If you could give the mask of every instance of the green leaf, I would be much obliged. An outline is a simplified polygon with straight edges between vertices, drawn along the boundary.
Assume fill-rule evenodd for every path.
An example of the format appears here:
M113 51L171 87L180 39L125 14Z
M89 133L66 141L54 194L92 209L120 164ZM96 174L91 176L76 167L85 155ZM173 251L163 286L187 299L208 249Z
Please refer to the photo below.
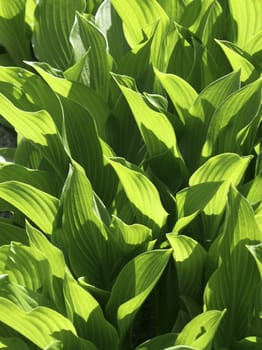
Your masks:
M86 70L89 77L89 86L93 88L100 95L106 100L108 99L110 77L109 73L112 67L109 56L106 51L106 42L103 35L91 20L87 20L85 17L78 13L77 12L74 25L70 34L70 41L73 48L74 58L76 62L80 60L83 55L89 50L86 62L87 64Z
M253 81L257 79L261 76L260 71L261 71L259 66L253 58L247 53L236 45L230 42L223 40L215 40L217 42L224 52L231 66L234 71L241 70L241 82L246 83Z
M177 142L175 132L172 125L166 116L161 112L151 109L142 97L141 94L134 90L135 82L131 79L127 81L124 77L113 75L130 107L142 137L146 145L148 153L152 159L148 161L149 163L158 177L169 184L174 186L174 178L172 174L172 179L166 175L171 173L177 175L178 183L182 181L187 171L183 159L177 146ZM132 84L133 89L130 88L130 84Z
M196 217L200 211L204 209L206 206L212 199L221 186L221 182L207 182L199 184L186 188L177 193L176 198L178 214L178 219L173 229L173 232L178 233Z
M259 243L261 244L251 246L251 245L246 246L255 259L257 266L261 277L262 279L262 243Z
M204 183L208 181L228 181L234 185L238 185L242 178L253 156L248 156L242 157L237 154L231 153L225 153L212 157L208 160L199 168L198 168L190 178L189 183L191 187L197 184Z
M191 106L192 106L198 95L196 91L192 87L192 86L183 79L173 74L166 74L162 73L155 69L155 73L158 78L170 97L171 100L176 109L182 123L185 124L188 117L189 110Z
M112 224L112 229L114 237L117 241L122 251L126 254L130 253L133 250L139 248L142 244L147 243L152 240L152 234L151 230L147 227L140 224L126 225L121 219L117 217L113 217Z
M74 274L78 277L85 276L87 282L96 286L106 289L110 282L111 263L109 259L109 252L108 231L104 223L100 218L91 184L86 176L83 168L75 162L74 162L68 175L61 200L61 204L63 208L62 231L57 232L54 239L59 245L64 244L64 249L69 257L70 266Z
M22 60L29 59L31 58L30 49L30 42L26 35L25 10L26 0L15 0L11 2L1 2L0 11L0 42L2 46L4 46L14 62L18 65L22 65Z
M112 349L117 349L118 345L118 336L116 331L112 325L105 319L101 308L97 301L75 281L67 274L65 279L64 288L64 294L67 302L67 306L69 317L74 324L79 335L84 338L88 339L94 343L99 349L103 349L107 348Z
M35 248L41 252L47 259L51 269L53 276L61 279L65 279L64 278L66 267L64 257L62 252L48 240L46 236L27 222L26 225L26 231L29 239L29 243L32 248Z
M260 79L246 86L228 97L225 102L218 107L213 115L210 123L206 142L203 148L202 154L206 157L215 154L226 152L232 152L241 153L241 131L253 122L257 128L257 118L261 103L261 90L262 80Z
M21 102L21 97L17 96L11 93L11 96L9 98L17 107L27 111L31 110L34 111L44 109L50 114L54 121L59 131L62 136L62 130L63 114L60 102L56 94L45 83L39 76L24 69L15 67L0 67L0 81L11 84L19 89L22 97L24 92L27 99L23 101L23 105ZM41 94L38 93L41 91Z
M261 232L257 225L254 213L249 203L240 194L237 190L232 187L229 193L224 229L221 237L218 243L218 247L220 263L218 267L209 280L206 287L204 296L205 310L227 308L227 312L222 322L216 338L216 346L229 346L235 340L240 339L247 334L250 321L252 317L255 300L255 293L260 279L255 262L251 255L247 250L246 245L253 245L258 243L261 238ZM240 294L239 290L243 291Z
M171 254L171 250L154 250L141 254L132 260L123 268L114 284L110 298L108 302L106 311L109 318L115 323L117 323L121 337L123 338L131 325L134 318L139 309L156 284L163 272L167 264Z
M160 348L164 349L168 349L174 345L177 337L178 336L174 333L168 333L153 338L144 342L134 349L137 350L159 350Z
M195 347L197 349L207 350L211 350L212 345L216 332L223 317L224 317L225 311L212 310L203 313L197 316L193 319L186 325L178 336L176 341L176 345L187 345Z
M166 0L158 0L158 1L162 8L163 8L170 19L171 21L175 21L179 22L179 20L181 17L183 13L185 8L185 4L183 0L176 0L172 1Z
M19 293L21 296L21 287L23 293L23 298L14 297L20 307L21 305L31 308L40 302L50 305L53 295L51 276L50 270L48 262L43 254L30 247L25 246L20 243L13 242L8 246L2 246L0 249L0 268L1 274L8 274L9 281L17 287L12 288L20 289ZM28 292L24 292L25 288ZM24 298L25 293L27 298ZM27 302L31 299L29 303Z
M203 287L202 282L203 281L204 269L207 254L203 247L197 242L191 238L186 236L173 234L167 234L167 238L170 244L173 249L173 258L174 258L178 281L179 294L185 296L189 296L197 300L201 299L203 291Z
M183 136L178 144L181 150L185 159L187 160L187 164L190 169L195 170L199 165L201 151L206 138L209 124L215 111L218 107L230 94L239 89L240 83L240 72L234 72L211 83L203 90L201 92L195 100L194 104L190 108L188 117L185 121L185 128L183 131Z
M262 338L253 336L254 337L248 337L241 340L233 344L232 349L235 350L260 350L262 343Z
M260 14L262 11L262 3L258 0L253 1L248 3L244 0L229 0L229 5L230 13L232 17L232 30L231 28L232 33L233 41L241 47L244 48L246 44L258 31L262 29L262 26L260 18ZM252 21L249 20L252 19Z
M38 307L29 312L23 311L10 301L4 298L0 298L0 321L13 329L31 341L41 349L43 349L52 341L58 337L62 337L65 338L65 333L76 335L75 329L72 323L62 315L55 311L46 307Z
M101 4L96 13L95 18L95 23L100 29L104 35L107 41L109 53L111 54L117 64L119 60L129 49L129 47L124 36L122 24L121 20L114 8L110 0L103 0Z
M48 173L44 171L34 169L30 169L17 164L5 162L5 163L0 164L0 182L4 182L7 181L12 180L25 183L30 185L50 194L54 194L56 190L55 191L54 184L48 178Z
M17 349L22 350L30 350L30 349L26 344L26 343L22 341L22 340L18 338L4 337L0 337L0 349L15 350Z
M237 154L229 153L224 153L219 155L212 157L199 168L196 171L189 180L189 184L192 186L202 183L223 181L222 185L214 196L204 209L202 217L203 228L207 235L208 239L216 237L219 232L221 223L224 219L223 215L225 207L226 207L228 191L231 184L237 186L240 182L253 156L241 157Z
M34 143L34 145L43 155L47 159L57 172L61 181L63 178L68 166L68 159L63 146L61 138L60 138L55 124L49 113L45 110L33 111L25 111L16 107L13 103L2 94L0 94L1 110L2 115L16 128L17 132Z
M9 220L4 221L2 220L4 219L0 220L0 244L1 246L7 244L8 244L12 241L15 241L20 242L24 244L28 244L28 239L26 235L26 231L23 229L10 223Z
M68 0L58 0L54 1L50 0L39 0L35 10L35 18L33 38L33 46L35 54L39 61L46 62L52 66L59 69L64 70L69 66L72 60L72 49L70 45L69 38L70 32L73 25L76 11L82 12L85 7L85 0L79 0L72 1Z
M137 0L130 2L126 0L112 0L112 3L115 9L121 18L122 19L125 36L130 46L133 47L143 41L144 37L143 30L149 25L155 22L162 17L167 17L167 16L159 4L156 0L146 0L142 2Z
M21 182L15 181L8 181L6 182L0 183L0 197L12 205L20 211L29 219L37 225L43 231L48 234L52 233L54 223L58 207L58 199L30 185Z
M99 134L102 138L105 133L105 124L107 119L110 112L109 108L103 100L96 93L93 89L87 87L79 83L74 82L55 76L51 74L44 69L50 68L38 63L29 63L41 76L54 91L55 92L63 97L67 97L75 102L79 104L86 109L94 119L98 129Z
M65 130L69 151L73 159L83 166L94 190L106 205L110 205L116 191L117 182L117 178L113 171L104 158L103 149L103 143L99 137L95 123L93 119L85 108L69 99L61 98L61 101L64 108L64 120Z
M110 165L111 165L117 174L128 198L137 219L140 223L152 228L155 235L166 222L167 214L162 205L159 194L156 188L150 180L137 168L128 166L128 164L122 159L114 159L108 160Z

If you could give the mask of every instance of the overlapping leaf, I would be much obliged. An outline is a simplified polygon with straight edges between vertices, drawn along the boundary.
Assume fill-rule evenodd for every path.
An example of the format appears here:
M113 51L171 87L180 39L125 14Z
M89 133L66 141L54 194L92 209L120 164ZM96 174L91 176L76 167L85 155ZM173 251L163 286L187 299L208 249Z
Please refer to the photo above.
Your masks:
M167 237L170 244L173 249L173 255L175 263L177 275L179 286L179 294L185 296L190 296L196 300L202 297L203 286L202 284L204 269L206 257L206 252L202 246L191 238L186 236L173 234L168 234Z
M161 202L159 194L156 188L153 184L139 169L134 167L132 168L128 167L124 160L120 159L115 159L113 160L109 160L109 162L117 174L123 187L126 194L130 202L135 215L138 221L143 224L151 228L155 231L155 234L159 232L160 228L164 225L167 217L167 213L164 209Z
M246 244L250 245L255 244L261 239L261 233L256 223L254 213L248 202L240 194L236 189L231 188L229 195L225 226L219 245L220 259L220 263L218 268L211 277L207 285L205 292L205 309L209 310L214 309L218 309L222 310L227 307L227 312L221 324L216 340L217 346L227 346L235 340L245 336L247 334L249 323L253 313L255 293L259 279L259 275L254 261L246 248Z
M0 11L0 43L5 47L12 59L17 65L21 65L23 60L31 58L30 49L30 43L29 39L26 34L25 13L26 0L15 0L11 2L1 2Z
M33 222L41 229L48 234L52 233L54 223L57 212L58 206L58 199L28 184L16 181L8 181L0 183L0 197L12 205L20 211L29 219Z
M63 338L66 340L67 336L70 340L70 336L76 335L76 331L72 323L62 315L51 309L44 307L38 307L29 312L23 311L10 301L4 298L1 298L0 309L0 321L13 329L31 341L41 349L44 349L49 343L55 339Z
M111 65L110 58L106 51L106 42L104 36L93 23L77 12L75 22L70 35L70 41L72 45L75 61L77 61L90 49L87 56L85 69L89 80L88 86L92 87L100 95L107 101L109 90L109 84Z
M114 323L118 325L119 331L122 337L126 334L137 312L159 279L167 264L172 250L156 250L144 253L129 262L121 271L113 287L111 295L107 305L107 314Z
M64 70L69 67L69 66L72 61L72 49L69 40L70 32L74 22L76 11L83 12L85 5L85 0L68 1L58 0L54 1L50 0L39 0L35 10L35 17L33 43L34 51L37 57L40 61L49 63L52 66L59 69Z
M103 349L107 347L111 349L117 349L118 343L118 336L116 331L112 325L105 319L101 308L97 301L86 291L73 280L73 278L67 275L65 281L64 288L64 292L67 303L68 314L75 326L79 336L90 340L96 345L98 349Z
M208 311L201 314L197 316L188 323L181 332L178 336L176 341L176 345L187 345L192 346L197 349L207 350L211 349L212 344L214 340L214 337L225 312L221 311L213 310L212 311Z
M63 207L63 216L62 227L66 235L63 232L57 233L56 240L59 239L59 245L64 242L67 252L72 270L77 277L84 276L88 282L98 287L102 287L106 288L110 282L110 270L112 267L108 261L109 253L108 230L99 216L91 184L85 174L84 170L81 166L74 162L67 179L61 203Z

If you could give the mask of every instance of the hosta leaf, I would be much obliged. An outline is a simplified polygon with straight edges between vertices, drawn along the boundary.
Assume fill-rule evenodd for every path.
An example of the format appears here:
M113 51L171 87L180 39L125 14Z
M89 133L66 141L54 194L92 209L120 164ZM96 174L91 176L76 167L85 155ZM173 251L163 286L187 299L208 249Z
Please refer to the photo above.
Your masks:
M132 168L128 167L124 160L115 158L116 159L109 160L109 162L117 174L133 209L135 215L139 222L153 229L155 233L164 225L167 217L167 213L164 209L161 202L159 194L156 188L150 180L137 168Z
M37 298L33 297L34 300L30 301L31 306L36 303L40 302L40 294L42 298L41 302L44 302L50 305L50 301L53 296L52 284L50 270L48 262L42 253L31 248L18 243L13 242L8 246L2 246L0 249L0 268L1 274L8 274L9 281L21 288L27 289L32 295L35 293L39 293ZM19 305L22 298L18 298ZM29 304L24 302L24 305Z
M34 51L39 61L46 62L52 66L64 70L69 66L72 59L72 49L70 45L69 38L70 33L74 20L76 11L82 12L85 7L85 0L66 1L62 0L38 0L35 12L35 17L33 43Z
M252 158L253 157L240 157L239 155L231 153L225 153L212 157L199 168L197 170L191 177L189 181L190 187L200 183L204 183L212 181L224 181L223 185L218 190L216 194L204 209L204 216L202 216L202 220L204 228L209 238L217 235L221 222L223 219L223 214L227 201L227 196L230 184L237 186L241 180Z
M84 170L81 166L74 162L70 170L65 186L61 204L63 207L63 219L62 224L63 232L59 234L55 238L59 245L64 241L66 251L69 256L70 266L77 277L84 276L86 277L87 282L96 286L105 288L110 281L110 271L111 267L108 261L108 251L109 247L108 238L108 233L106 227L103 223L96 208L96 203L91 185L85 174Z
M248 337L241 340L233 344L232 349L233 350L260 350L262 343L262 338L253 336L254 337Z
M177 174L178 181L186 175L185 165L177 145L176 136L172 125L168 119L164 114L149 107L142 97L141 94L134 90L135 83L131 78L128 82L124 77L114 75L117 82L130 107L142 137L146 145L148 153L152 159L149 161L151 166L158 177L171 186L174 186L174 178L173 174ZM172 173L172 179L167 175ZM132 89L130 88L130 84L132 84Z
M171 21L175 21L179 22L179 20L181 17L183 13L185 8L185 4L183 0L176 0L172 1L166 0L158 0L158 1L162 8L163 8L170 19Z
M141 80L145 81L145 74L148 69L150 62L150 57L152 41L151 38L146 41L142 43L135 46L132 50L127 53L119 60L117 72L120 74L134 77L134 79L139 83Z
M255 300L255 294L259 280L259 276L255 262L251 255L247 250L246 245L252 245L258 243L261 238L261 233L257 225L253 211L249 203L240 194L237 190L232 187L229 193L228 204L224 229L218 247L220 254L220 264L209 280L204 294L205 310L227 308L227 312L222 322L216 338L216 342L217 346L229 346L235 339L240 339L246 335L248 330L250 318L252 317Z
M247 43L245 47L245 51L249 54L250 54L257 64L261 67L262 63L262 54L261 50L262 40L262 29L256 33Z
M64 313L65 311L64 299L62 291L63 287L63 282L65 274L66 266L64 257L63 253L46 238L42 233L27 222L26 225L26 230L29 240L30 247L44 255L48 261L48 264L50 269L51 283L52 287L50 289L52 299L56 306L57 310L58 310Z
M64 279L65 272L66 268L64 257L62 252L48 240L46 236L27 222L26 225L26 231L29 239L29 243L31 247L35 248L41 252L47 259L49 264L52 271L52 275L57 278Z
M262 243L260 243L260 244L252 246L247 246L248 249L255 259L255 260L257 264L258 268L261 277L262 279Z
M2 297L11 301L24 311L28 312L32 310L34 308L38 306L40 301L42 302L44 301L40 299L40 296L41 295L13 282L10 282L9 279L8 275L1 274L0 279L0 289L1 297Z
M111 320L118 325L119 331L122 337L126 334L137 312L159 279L167 264L171 254L171 250L154 250L142 254L133 259L123 268L114 284L110 298L107 305L107 313Z
M234 185L238 185L244 174L244 173L252 158L252 156L241 157L237 154L231 153L225 153L212 157L199 168L198 168L190 178L189 182L190 186L192 186L200 183L204 183L208 181L228 181Z
M121 18L123 23L124 32L127 40L130 46L133 47L140 43L144 38L143 30L149 25L155 22L162 17L167 17L167 16L159 4L156 0L146 0L142 2L137 0L130 2L126 0L113 0L112 3L115 9Z
M241 140L238 139L238 136L242 130L253 122L257 123L256 117L260 108L261 102L261 90L262 80L257 80L229 96L224 103L219 106L215 112L210 123L206 142L202 152L205 157L212 154L227 152L232 152L241 153Z
M160 72L155 69L155 73L157 77L169 95L172 102L175 107L178 114L183 125L188 118L189 109L193 104L198 95L196 91L183 79L178 76L171 74L165 74Z
M89 68L88 63L89 57L89 51L91 50L89 50L85 52L85 53L77 62L66 70L63 74L64 78L68 79L70 81L77 82L82 84L88 86L90 85Z
M64 97L67 97L85 108L95 120L99 133L99 135L103 137L105 130L105 123L108 117L109 113L109 108L101 98L97 95L93 89L87 87L79 83L69 81L60 77L56 77L45 70L41 64L35 63L30 63L33 67L56 93Z
M36 0L26 0L25 16L25 20L28 25L33 29L34 19L34 13L36 5Z
M197 242L191 238L186 236L173 234L168 234L167 237L170 244L173 249L173 255L175 263L179 287L179 294L185 296L190 296L198 301L202 296L202 285L204 269L207 254L203 247Z
M30 350L30 349L25 342L18 338L4 337L0 337L0 349L17 350L15 349L24 350Z
M118 63L118 61L129 49L129 47L124 36L121 19L120 18L112 5L111 0L103 0L101 4L96 13L95 18L95 22L105 36L107 40L108 48L109 52L113 57L115 62Z
M230 94L239 89L240 81L239 72L234 72L213 82L202 91L195 100L189 111L189 115L186 120L185 127L179 146L184 156L188 161L188 167L194 171L199 166L199 159L201 154L201 150L206 138L208 127L213 114L218 107Z
M0 182L3 182L11 180L22 182L33 186L43 191L51 194L55 192L54 184L49 181L47 173L43 171L34 169L30 169L17 164L5 162L6 163L0 164Z
M7 1L1 1L0 10L0 42L2 46L4 46L14 62L18 65L21 65L22 61L31 57L30 50L30 44L29 40L26 36L25 13L26 0L15 0L11 2Z
M88 349L89 350L98 350L96 346L94 344L87 340L74 335L72 333L62 332L62 335L56 338L63 339L58 341L56 340L49 343L47 347L44 348L44 350L69 350L73 349L84 350Z
M67 303L69 317L74 324L79 335L84 338L88 339L94 343L99 349L104 349L107 347L110 349L116 349L118 342L118 336L116 331L112 325L105 319L101 308L97 301L75 281L67 274L64 285L64 293Z
M262 185L262 174L260 173L250 181L249 182L244 184L241 188L241 193L246 197L250 204L252 204L252 205L261 201L262 199L262 194L260 193L260 189Z
M61 98L64 109L64 123L66 131L67 141L70 153L74 160L83 166L95 192L97 193L106 205L110 205L112 201L115 191L116 191L117 179L113 171L104 158L103 151L103 145L98 135L95 123L89 112L80 105L66 98Z
M26 231L24 229L14 225L9 222L8 220L4 221L0 220L0 245L3 245L8 244L12 241L22 242L20 243L28 244L28 239L26 235Z
M13 67L0 67L0 81L11 84L16 87L21 91L21 95L24 95L28 98L21 103L21 96L17 96L16 98L15 94L7 95L12 102L19 108L29 111L30 110L34 111L44 109L50 114L56 125L62 135L62 130L63 114L60 102L56 94L45 83L38 75L32 73L27 70L21 68ZM3 93L6 90L2 90Z
M193 319L186 325L178 336L176 341L176 345L187 345L195 347L197 349L207 350L211 350L212 342L213 344L214 337L221 321L224 316L225 311L212 310L203 313L197 316Z
M99 95L103 96L104 100L107 100L109 91L109 81L110 77L109 73L111 69L110 58L106 51L106 42L104 36L94 24L94 23L87 19L77 12L73 28L70 35L70 41L72 45L75 61L77 61L90 49L86 61L89 78L89 86L96 90Z
M26 138L33 142L35 146L47 159L57 172L58 175L63 179L68 166L68 159L63 147L61 139L58 134L56 126L53 120L47 111L42 110L31 112L22 110L18 108L2 94L0 94L1 110L2 115L14 126L18 133L20 133Z
M147 227L140 224L126 225L122 220L117 217L113 217L112 225L112 229L114 237L117 241L122 251L127 255L131 251L136 249L144 243L148 242L152 240L152 234L151 230Z
M139 345L135 350L159 350L160 348L164 349L168 349L174 345L177 337L178 336L174 333L166 333L168 334L161 335L153 338Z
M56 216L58 205L58 199L30 185L21 182L15 181L9 181L0 183L0 197L12 205L20 211L29 219L33 222L42 230L47 234L51 234L53 229L54 221Z
M240 47L244 48L246 44L253 35L255 35L258 31L262 29L262 26L260 18L260 14L262 11L262 5L261 1L257 0L251 1L253 2L248 3L244 0L229 0L229 7L232 18L232 41L236 42ZM252 21L249 20L252 18Z
M13 329L31 341L41 349L43 349L53 340L61 337L66 339L66 336L75 335L76 333L75 329L72 323L62 315L51 309L44 307L38 307L29 312L23 311L10 301L0 297L0 321Z
M252 81L260 77L260 67L252 57L247 53L241 49L236 45L230 42L222 40L217 42L224 52L233 70L237 71L237 70L241 69L241 82L246 83Z
M187 225L197 216L199 212L205 208L206 206L212 199L221 186L221 182L207 182L190 187L184 189L177 193L176 197L178 213L178 219L173 229L173 232L177 233L183 229Z

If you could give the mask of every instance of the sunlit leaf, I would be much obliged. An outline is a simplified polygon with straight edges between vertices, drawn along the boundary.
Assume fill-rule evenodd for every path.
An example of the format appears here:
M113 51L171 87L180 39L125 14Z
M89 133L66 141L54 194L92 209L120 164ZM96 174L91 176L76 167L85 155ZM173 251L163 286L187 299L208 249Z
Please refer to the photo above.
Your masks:
M85 5L85 0L80 0L70 1L58 0L54 1L50 0L39 0L35 10L35 17L33 41L34 52L39 60L48 63L54 67L64 70L69 66L72 60L72 48L69 41L69 36L74 20L76 11L83 12Z
M176 345L187 345L195 347L197 349L207 350L211 349L212 344L214 340L214 337L221 321L224 316L225 311L211 310L213 311L208 311L201 314L197 316L188 323L181 332L178 336L176 341Z
M107 313L111 320L118 325L120 334L124 336L128 330L137 312L159 279L167 264L172 250L156 250L144 253L129 262L121 271L113 287L111 295L107 305Z
M252 245L258 243L261 238L261 233L257 225L253 211L249 204L243 196L232 187L229 196L224 229L218 246L220 258L220 262L219 266L209 280L204 294L205 308L206 310L227 308L227 312L223 319L215 341L218 346L226 346L235 340L245 336L249 326L249 321L253 313L253 309L255 300L255 293L259 280L259 276L255 262L251 255L247 250L246 245ZM238 293L240 289L243 293Z

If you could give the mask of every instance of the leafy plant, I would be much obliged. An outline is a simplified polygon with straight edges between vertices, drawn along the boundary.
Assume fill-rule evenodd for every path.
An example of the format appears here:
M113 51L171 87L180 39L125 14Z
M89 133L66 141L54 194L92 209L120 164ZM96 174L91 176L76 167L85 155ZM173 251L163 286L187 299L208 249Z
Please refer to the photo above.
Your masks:
M262 55L261 1L212 0L76 0L16 0L0 2L0 115L4 123L15 130L17 137L17 149L0 148L0 211L6 215L0 218L0 347L15 350L42 349L46 350L65 349L134 349L138 350L181 349L207 350L232 349L260 349L262 341L262 272L261 117Z

